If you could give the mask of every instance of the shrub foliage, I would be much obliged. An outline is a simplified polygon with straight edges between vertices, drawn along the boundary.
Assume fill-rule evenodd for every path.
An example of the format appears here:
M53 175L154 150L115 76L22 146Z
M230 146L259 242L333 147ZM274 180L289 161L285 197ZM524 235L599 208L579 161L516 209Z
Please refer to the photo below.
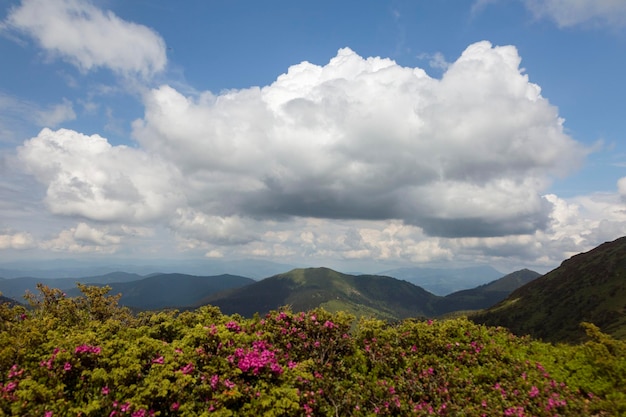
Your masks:
M107 295L107 288L81 286L82 296L70 298L60 291L40 286L38 295L27 296L31 307L0 305L0 415L35 416L357 416L391 415L492 416L618 415L626 413L626 344L604 335L594 325L586 325L591 340L579 346L557 346L514 336L504 329L477 325L463 318L443 321L405 320L394 324L372 319L356 320L346 313L331 314L321 309L295 313L285 309L248 319L224 315L215 307L206 306L191 312L165 311L135 315L117 304L118 298Z

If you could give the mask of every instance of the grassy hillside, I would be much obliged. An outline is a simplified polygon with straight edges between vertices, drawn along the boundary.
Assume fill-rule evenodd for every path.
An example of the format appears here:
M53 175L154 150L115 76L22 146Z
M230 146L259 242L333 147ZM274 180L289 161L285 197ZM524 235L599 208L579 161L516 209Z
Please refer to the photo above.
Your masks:
M412 284L389 277L372 275L348 275L325 268L294 269L293 271L268 278L237 290L204 299L204 303L217 306L227 314L237 313L249 317L257 313L264 314L287 304L296 311L303 311L321 306L330 311L348 311L354 314L393 319L435 315L436 311L433 306L438 297Z
M474 321L485 324L505 326L517 334L528 334L541 339L555 342L564 341L573 342L581 340L585 335L579 324L584 321L593 323L602 329L602 331L620 339L626 339L626 237L611 242L607 242L588 252L577 255L563 262L560 267L520 288L500 303L491 308L472 317Z

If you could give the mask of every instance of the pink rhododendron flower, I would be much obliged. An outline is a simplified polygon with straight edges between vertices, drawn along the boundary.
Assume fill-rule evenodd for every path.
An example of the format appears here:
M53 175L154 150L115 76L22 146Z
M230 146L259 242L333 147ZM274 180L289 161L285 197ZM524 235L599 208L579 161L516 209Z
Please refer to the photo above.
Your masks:
M185 375L193 373L194 369L194 366L192 362L189 363L181 368L180 371Z
M101 347L97 346L93 346L85 344L83 345L77 346L75 349L75 354L84 353L92 353L97 355L101 353Z
M536 397L539 393L540 393L538 388L537 387L533 385L530 390L529 392L529 396L532 398Z

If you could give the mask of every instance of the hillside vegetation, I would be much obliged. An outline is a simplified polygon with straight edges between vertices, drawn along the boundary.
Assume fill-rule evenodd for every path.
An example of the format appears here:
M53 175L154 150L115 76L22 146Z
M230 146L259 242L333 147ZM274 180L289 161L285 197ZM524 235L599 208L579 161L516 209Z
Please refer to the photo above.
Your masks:
M31 416L273 416L433 416L617 416L626 414L626 344L603 334L593 325L586 326L590 339L581 346L556 346L512 335L502 328L485 327L463 319L440 321L403 320L394 324L374 319L354 320L354 316L317 309L299 313L283 310L249 318L223 315L217 308L206 306L190 312L165 311L135 315L117 305L118 297L106 296L107 288L80 286L83 295L73 298L43 286L39 297L30 297L31 307L0 305L0 415Z
M586 335L579 325L582 321L595 323L602 331L620 339L626 339L626 236L612 242L608 242L588 252L577 255L563 262L561 266L547 274L514 291L503 301L481 313L471 316L472 320L482 324L505 326L518 335L528 335L548 341L559 342L578 342Z

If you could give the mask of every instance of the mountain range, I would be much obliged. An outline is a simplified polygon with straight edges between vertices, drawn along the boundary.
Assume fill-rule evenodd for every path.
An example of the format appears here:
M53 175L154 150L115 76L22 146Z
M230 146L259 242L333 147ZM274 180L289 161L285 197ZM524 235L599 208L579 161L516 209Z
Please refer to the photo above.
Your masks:
M118 272L89 277L49 279L26 277L0 280L0 293L19 301L27 290L36 294L37 283L64 290L70 297L80 295L76 283L111 286L111 294L121 294L120 303L135 310L156 310L166 308L189 308L205 304L213 304L221 308L224 313L235 313L250 316L257 312L262 313L288 305L297 310L305 310L321 306L331 311L346 310L360 316L365 315L394 320L407 317L429 317L453 311L485 308L504 298L514 289L526 281L507 276L488 284L440 297L407 281L381 275L353 275L341 273L327 268L294 269L294 270L257 281L245 277L225 274L213 276L198 276L183 274L153 274L142 276L134 273ZM524 276L526 280L533 279L540 274L529 271ZM439 277L446 277L447 270L438 271ZM458 274L459 270L452 270L452 274Z
M584 321L594 323L604 332L620 339L626 339L626 237L607 242L588 252L579 254L563 262L559 267L544 275L526 269L515 272L487 283L441 296L405 280L383 275L347 274L324 268L295 269L256 281L243 276L231 275L199 276L180 274L152 274L147 276L120 272L78 279L0 278L0 293L18 301L26 289L33 290L37 282L65 290L71 295L76 293L75 282L99 285L111 285L113 294L122 293L121 303L137 310L169 308L188 309L207 304L218 306L223 313L247 316L264 313L288 305L295 311L302 311L318 307L331 311L346 311L359 316L371 316L389 320L397 320L409 317L439 317L463 313L477 323L506 327L518 335L528 335L550 342L578 342L585 337L580 323ZM395 271L396 275L409 274L409 270Z
M353 275L341 273L327 268L297 269L270 277L247 286L216 294L206 298L199 304L209 304L217 306L226 314L239 314L249 317L256 313L263 314L288 304L293 311L303 311L316 307L321 307L331 312L344 311L360 316L371 316L387 319L397 320L410 317L433 317L454 311L485 308L503 299L515 289L541 275L535 272L527 270L517 272L471 290L456 292L443 297L431 293L407 281L380 275Z

